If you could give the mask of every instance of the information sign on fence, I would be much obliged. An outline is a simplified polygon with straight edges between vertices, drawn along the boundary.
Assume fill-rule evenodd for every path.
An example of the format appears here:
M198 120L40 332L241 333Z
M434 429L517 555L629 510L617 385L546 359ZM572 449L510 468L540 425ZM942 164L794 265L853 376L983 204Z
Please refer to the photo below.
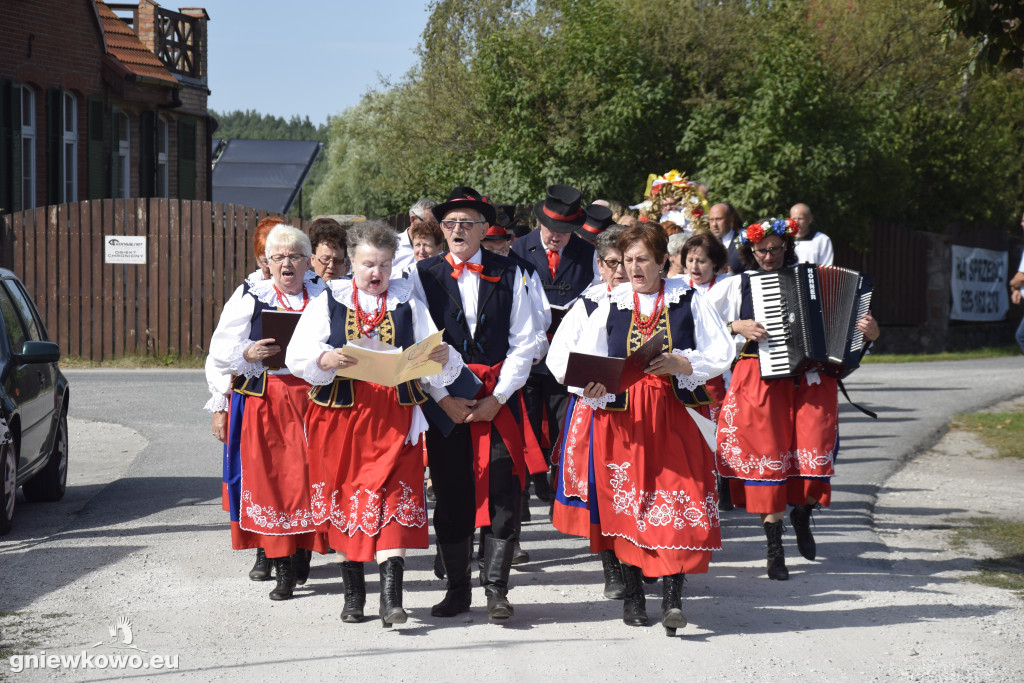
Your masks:
M969 321L1004 321L1009 306L1007 284L1008 252L952 245L952 265L951 284L952 304L951 319Z
M104 263L109 264L146 264L146 246L147 238L143 236L104 235Z

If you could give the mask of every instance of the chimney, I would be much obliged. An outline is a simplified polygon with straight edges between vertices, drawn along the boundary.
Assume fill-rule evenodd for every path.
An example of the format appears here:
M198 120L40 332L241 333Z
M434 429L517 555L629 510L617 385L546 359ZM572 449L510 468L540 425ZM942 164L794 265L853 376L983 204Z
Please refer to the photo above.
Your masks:
M146 48L157 55L157 10L159 6L157 3L150 0L140 0L136 14L136 24L134 28L136 33L143 44Z

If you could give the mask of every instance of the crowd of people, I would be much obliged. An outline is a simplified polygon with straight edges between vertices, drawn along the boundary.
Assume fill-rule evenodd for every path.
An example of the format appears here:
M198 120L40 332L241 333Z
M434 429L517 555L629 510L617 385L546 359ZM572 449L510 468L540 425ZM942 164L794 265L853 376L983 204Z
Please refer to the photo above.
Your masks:
M786 507L801 556L816 557L810 516L830 501L838 438L837 380L813 369L795 377L762 379L756 358L769 333L752 311L750 276L806 262L831 265L831 241L812 228L813 216L805 203L792 206L789 219L765 218L746 226L731 203L706 204L706 189L674 173L652 180L649 199L636 207L600 200L585 206L577 188L554 184L525 216L462 185L440 203L423 198L410 207L408 228L399 232L377 220L345 228L327 217L314 221L307 234L274 218L262 221L252 237L256 269L228 299L210 343L207 367L213 435L223 443L223 505L230 515L232 548L256 551L250 580L277 580L269 598L286 601L309 577L312 553L335 554L344 584L343 623L362 622L366 600L365 563L376 560L379 570L379 617L384 627L406 622L402 584L407 550L428 548L428 500L434 501L435 571L446 589L431 615L452 618L471 609L474 546L489 619L501 622L515 615L509 597L511 566L530 561L521 536L531 494L548 505L556 529L585 539L602 561L605 597L623 601L623 623L646 626L645 582L662 581L661 623L670 635L686 624L682 601L684 575L707 572L714 551L721 549L720 510L740 506L759 516L766 536L767 577L788 579L782 540ZM440 331L442 341L428 353L431 374L388 386L355 378L356 347L375 342L406 350ZM647 345L653 353L641 379L628 386L608 386L589 374L579 387L565 385L572 353L623 359ZM287 346L266 332L273 310L298 314ZM869 313L856 322L866 341L877 339L879 327Z

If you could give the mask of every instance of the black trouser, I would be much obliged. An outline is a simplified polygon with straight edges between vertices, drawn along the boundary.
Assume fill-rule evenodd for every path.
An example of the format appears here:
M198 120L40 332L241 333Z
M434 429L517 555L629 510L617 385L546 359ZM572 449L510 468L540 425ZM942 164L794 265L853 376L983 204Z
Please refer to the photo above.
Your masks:
M551 453L557 446L566 415L569 399L568 389L557 382L550 373L531 373L522 391L527 412L538 443L542 443L542 420L547 419L549 424L548 431L551 443L551 449L543 449L546 462L550 465L552 460Z
M472 536L476 527L475 480L473 465L473 445L468 424L458 424L447 438L436 430L428 430L426 438L429 465L436 499L433 518L435 533L439 544L457 543ZM518 511L521 499L521 484L515 472L512 459L497 430L492 425L489 474L489 511L491 518L491 533L500 540L512 540L515 534Z

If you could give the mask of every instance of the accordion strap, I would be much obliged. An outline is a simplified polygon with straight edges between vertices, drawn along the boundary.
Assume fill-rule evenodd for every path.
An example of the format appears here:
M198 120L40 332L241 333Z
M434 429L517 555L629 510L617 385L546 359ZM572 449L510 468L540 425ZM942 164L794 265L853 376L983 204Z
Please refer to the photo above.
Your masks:
M841 379L838 383L839 388L846 400L856 409L872 418L877 419L877 413L865 408L851 400Z

